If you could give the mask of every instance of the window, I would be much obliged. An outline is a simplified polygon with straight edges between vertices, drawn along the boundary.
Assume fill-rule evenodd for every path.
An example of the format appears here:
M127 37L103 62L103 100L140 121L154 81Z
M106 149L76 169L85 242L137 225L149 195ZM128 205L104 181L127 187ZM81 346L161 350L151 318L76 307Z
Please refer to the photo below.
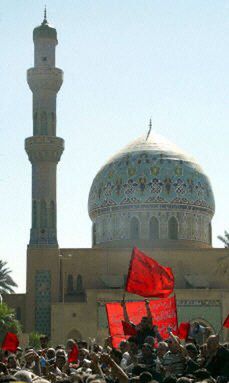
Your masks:
M83 280L81 275L79 274L77 277L76 283L76 287L77 293L82 293L83 291Z
M16 319L20 321L21 319L21 309L22 308L18 307L16 309Z
M40 215L40 224L41 228L46 228L47 226L47 210L46 203L43 199L41 202Z
M52 133L51 131L52 136L55 136L56 132L56 117L54 112L52 112L51 115L51 121Z
M67 294L69 294L73 293L74 289L73 284L73 275L71 274L69 274L67 278Z
M96 225L97 224L93 223L92 230L92 246L96 245Z
M140 230L139 225L140 227L138 219L135 217L134 216L131 220L130 225L130 238L133 240L139 239Z
M160 239L159 238L159 223L157 218L156 217L152 217L150 221L149 232L149 239L154 240Z
M42 112L41 114L41 118L40 120L41 124L40 133L41 135L45 135L49 134L47 132L47 114L46 112Z
M55 228L55 220L56 222L55 213L55 205L54 201L51 201L50 204L50 226L51 228Z
M35 201L33 201L32 208L32 227L35 228L37 227L37 202Z
M212 245L212 230L211 223L209 223L208 228L209 234L208 232L209 238L209 244Z
M177 240L178 238L178 223L176 218L175 217L171 217L169 220L168 225L168 238L172 240Z
M33 134L36 135L38 134L37 129L38 128L37 125L37 112L35 112L33 116Z

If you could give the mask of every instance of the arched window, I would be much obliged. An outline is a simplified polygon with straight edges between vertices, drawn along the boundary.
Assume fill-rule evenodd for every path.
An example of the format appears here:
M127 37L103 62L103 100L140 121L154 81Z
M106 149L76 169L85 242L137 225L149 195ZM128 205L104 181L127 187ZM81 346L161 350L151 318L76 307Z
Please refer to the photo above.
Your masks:
M21 319L21 309L22 308L18 307L16 309L16 319L20 321Z
M168 222L168 238L172 240L177 240L178 238L178 223L176 218L175 217L171 217Z
M55 216L55 205L54 201L51 201L50 204L50 226L51 228L55 228L56 217Z
M149 231L149 239L154 240L160 239L159 238L159 223L157 218L156 217L152 217L150 220Z
M212 245L212 230L211 223L209 223L208 228L209 234L208 232L209 238L209 244Z
M92 244L93 246L96 245L96 225L97 224L93 223L92 228Z
M37 118L37 112L35 112L33 116L33 134L36 135L38 134Z
M69 294L73 293L74 289L73 282L73 275L71 274L69 274L67 278L67 293Z
M41 114L41 118L40 123L41 121L41 126L40 131L41 135L46 135L48 134L47 129L47 114L46 112L42 112Z
M81 275L79 274L78 274L76 282L76 289L77 293L82 293L84 289L83 288L83 280Z
M134 216L131 220L130 225L130 238L133 240L139 239L140 233L140 227L138 219L135 217Z
M56 132L56 117L54 112L52 112L51 115L51 135L54 136L55 136Z
M35 228L37 227L37 202L35 201L33 201L32 208L32 227Z
M76 291L79 293L83 291L83 280L82 275L78 274L77 276L76 283Z
M40 224L41 228L46 228L47 226L47 210L46 203L43 199L41 202L40 213Z

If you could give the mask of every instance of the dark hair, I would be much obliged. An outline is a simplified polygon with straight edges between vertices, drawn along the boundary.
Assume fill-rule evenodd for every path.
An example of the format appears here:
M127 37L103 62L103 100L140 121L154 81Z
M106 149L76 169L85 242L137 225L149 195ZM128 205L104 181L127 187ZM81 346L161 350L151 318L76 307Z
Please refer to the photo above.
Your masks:
M197 356L198 352L198 351L195 345L191 343L187 343L185 347L187 351L190 351L196 354Z
M172 375L170 376L169 376L163 379L163 383L176 383L177 381L176 377Z
M122 358L122 352L114 348L113 348L111 352L111 357L112 355L119 360L119 364L121 362Z
M142 373L146 371L146 369L145 365L139 364L138 364L134 366L132 370L132 374L135 376L138 376Z
M134 343L137 345L138 345L138 342L136 337L134 336L132 336L128 338L128 342L131 343L129 342Z
M17 381L17 378L12 375L4 375L0 376L0 381L1 383L6 382Z
M199 369L194 372L193 371L193 375L197 378L202 380L205 379L209 378L211 376L209 372L204 368L200 369Z
M146 371L144 372L142 372L139 376L140 383L147 383L153 380L151 379L153 378L151 373Z

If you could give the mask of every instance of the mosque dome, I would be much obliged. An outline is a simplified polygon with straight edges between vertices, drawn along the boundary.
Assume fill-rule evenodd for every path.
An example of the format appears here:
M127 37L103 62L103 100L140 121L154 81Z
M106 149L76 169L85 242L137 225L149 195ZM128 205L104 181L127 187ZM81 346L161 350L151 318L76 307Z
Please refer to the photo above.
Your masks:
M211 247L211 221L215 209L213 192L209 180L198 163L193 158L159 135L151 133L147 136L143 136L132 142L110 159L98 172L92 184L89 196L89 214L93 224L93 246L130 247L137 245L144 248L153 247Z

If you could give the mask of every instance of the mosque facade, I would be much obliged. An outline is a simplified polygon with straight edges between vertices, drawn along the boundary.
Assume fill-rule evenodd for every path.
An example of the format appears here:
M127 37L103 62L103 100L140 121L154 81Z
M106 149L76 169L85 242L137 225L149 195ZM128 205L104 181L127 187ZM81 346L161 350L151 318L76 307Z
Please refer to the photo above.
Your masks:
M175 276L177 304L179 321L197 321L217 332L229 311L229 249L213 248L211 223L215 209L214 197L210 181L196 160L162 137L152 133L150 124L148 134L136 139L107 161L94 178L89 194L88 207L89 215L92 222L92 247L83 249L67 248L59 248L57 234L56 174L58 162L64 149L64 140L56 135L56 98L63 81L63 71L55 66L55 52L58 41L56 29L49 24L45 15L42 24L33 30L34 52L34 67L27 71L27 81L33 95L33 135L25 140L25 149L32 166L32 221L27 252L27 285L25 294L12 294L5 297L8 304L16 310L17 316L22 322L24 332L29 333L33 331L49 335L53 342L61 343L70 337L81 339L97 337L100 342L108 333L105 309L105 303L122 299L132 248L137 246L162 264L172 268ZM126 300L136 300L140 298L127 293ZM221 338L228 339L229 334L224 330Z

